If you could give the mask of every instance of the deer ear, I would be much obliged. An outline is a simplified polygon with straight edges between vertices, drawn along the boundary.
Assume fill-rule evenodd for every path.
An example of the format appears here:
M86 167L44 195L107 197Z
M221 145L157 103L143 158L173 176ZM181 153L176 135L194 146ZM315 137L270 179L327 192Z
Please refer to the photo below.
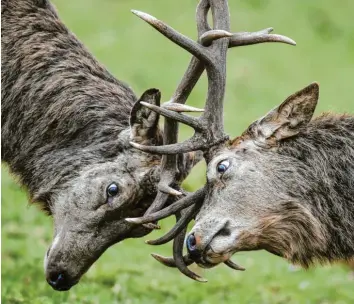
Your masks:
M150 89L145 91L136 103L134 104L130 114L131 140L134 142L146 145L151 145L156 144L161 136L158 124L159 119L159 115L139 103L142 101L155 105L160 106L160 101L161 95L159 90L155 89Z
M303 126L305 126L310 122L315 110L319 96L319 87L318 83L313 83L288 97L281 105L271 111L266 115L252 124L245 133L260 142L266 143L271 140L275 140L277 141L297 135Z

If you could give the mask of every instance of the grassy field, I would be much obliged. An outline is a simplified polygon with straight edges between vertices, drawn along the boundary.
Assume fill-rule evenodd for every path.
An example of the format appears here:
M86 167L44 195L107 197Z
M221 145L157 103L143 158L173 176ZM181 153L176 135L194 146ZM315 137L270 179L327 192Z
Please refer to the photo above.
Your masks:
M238 254L233 258L247 268L247 272L235 272L223 266L207 271L197 270L210 281L205 285L190 280L175 270L163 267L150 257L149 253L154 252L169 255L171 251L170 243L155 249L144 244L142 239L127 240L109 249L70 292L55 292L45 281L43 270L43 255L51 241L52 227L51 220L32 206L28 206L26 195L2 166L2 299L3 303L190 303L335 303L339 304L354 303L354 281L350 278L348 269L341 265L320 267L306 271L293 269L283 260L264 252ZM234 31L252 31L271 26L279 33L288 35L297 41L297 46L269 44L234 49L229 52L227 89L225 111L226 130L233 135L237 135L245 129L251 121L264 114L292 93L313 81L319 81L321 86L320 100L317 112L330 111L354 113L354 50L353 1L347 0L329 1L230 0L232 27ZM190 37L196 38L194 19L196 1L186 0L137 0L133 1L115 0L55 0L61 18L67 25L92 52L116 77L129 83L138 95L147 88L158 87L162 91L164 101L169 98L183 73L190 56L130 13L130 9L138 9L154 15ZM193 106L203 106L207 82L202 78L189 101ZM204 166L200 165L186 182L190 188L196 188L204 182ZM164 232L171 226L172 221L168 220L162 223ZM190 130L182 129L181 140L190 135ZM149 239L162 233L154 232Z

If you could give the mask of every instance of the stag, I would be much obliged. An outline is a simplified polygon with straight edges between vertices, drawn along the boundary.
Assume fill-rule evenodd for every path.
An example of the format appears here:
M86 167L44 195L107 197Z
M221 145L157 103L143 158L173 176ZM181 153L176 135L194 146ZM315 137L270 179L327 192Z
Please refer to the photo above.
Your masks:
M45 255L44 267L48 283L56 290L69 290L109 246L127 238L140 237L150 232L150 228L127 223L123 218L143 215L155 198L161 169L161 157L139 151L131 147L129 142L153 145L162 144L162 133L159 128L157 114L142 106L139 102L143 101L158 106L160 101L160 92L155 89L146 90L139 100L128 86L115 78L101 65L92 56L60 20L53 6L47 0L2 0L1 44L2 52L1 92L2 96L2 158L28 191L31 202L38 203L54 219L54 230L53 241ZM194 153L179 154L174 177L175 188L198 160Z
M290 96L279 106L255 122L240 136L222 146L212 155L207 168L207 193L202 207L197 215L195 224L187 239L187 248L191 258L203 267L212 267L228 259L236 252L263 249L286 259L292 263L301 265L306 268L315 263L336 262L340 260L351 260L354 255L354 115L324 114L311 120L319 97L319 85L314 83Z
M164 109L146 104L147 107L163 115L193 127L197 134L190 140L184 143L159 147L147 146L138 146L141 150L164 154L170 154L203 149L207 164L207 185L195 193L203 197L203 202L191 199L193 194L159 211L140 218L126 219L130 222L137 224L146 223L160 219L187 209L191 216L184 221L179 221L166 236L149 244L161 244L174 237L179 238L179 231L185 231L187 223L195 216L195 224L186 239L188 256L168 258L155 255L154 257L167 266L178 266L178 259L182 259L186 265L195 262L202 267L209 268L224 262L235 269L244 269L229 261L230 257L237 252L263 249L306 268L315 263L335 262L342 260L350 262L354 254L354 116L347 114L340 115L327 113L312 119L319 97L319 85L315 82L288 97L282 104L251 124L243 134L232 140L216 143L215 138L225 138L222 127L222 109L223 77L217 77L223 73L225 67L219 63L216 67L200 55L196 54L205 63L209 81L208 99L206 103L206 113L200 118L183 116ZM211 48L224 43L230 45L231 38L224 38L212 43ZM218 132L216 137L210 136L216 125ZM206 117L211 120L210 129L206 128ZM211 99L216 108L211 108Z
M188 269L188 265L196 261L195 255L190 252L187 256L182 256L187 224L199 213L200 209L204 210L208 198L212 190L210 183L201 189L184 197L177 202L165 208L167 197L166 192L172 192L173 177L175 173L176 154L202 150L206 161L209 165L222 149L229 146L229 140L223 129L223 105L226 75L226 56L228 48L265 42L280 42L295 45L294 41L285 36L270 34L271 28L251 33L247 32L231 33L230 28L228 4L226 0L201 0L197 8L196 16L198 36L198 41L196 42L184 36L161 21L145 13L134 12L142 19L151 25L170 40L191 53L193 57L183 78L181 84L189 83L184 91L177 88L178 93L168 102L160 106L142 102L143 106L165 117L164 140L161 146L144 145L131 142L133 146L142 151L154 154L162 154L163 163L159 188L159 192L153 204L142 218L127 218L128 222L138 225L152 223L175 213L177 224L164 236L156 240L148 241L149 244L158 245L173 240L173 258L168 258L157 255L153 255L157 260L170 267L177 267L183 273L194 280L205 282L203 278ZM179 113L190 92L205 68L208 79L208 90L204 113L198 118ZM193 128L195 132L191 138L182 143L177 143L177 122L183 123ZM233 269L242 270L243 268L232 262L229 256L221 261ZM212 30L206 18L210 9L212 13L213 28ZM194 244L190 236L187 240L189 244Z

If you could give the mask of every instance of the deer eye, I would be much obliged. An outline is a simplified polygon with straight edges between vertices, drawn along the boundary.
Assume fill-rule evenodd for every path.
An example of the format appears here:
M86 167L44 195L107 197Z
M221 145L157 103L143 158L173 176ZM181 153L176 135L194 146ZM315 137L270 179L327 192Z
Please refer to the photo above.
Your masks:
M230 164L231 163L227 160L223 160L225 161L220 161L222 162L218 163L217 168L217 172L221 174L222 174L229 168Z
M119 189L117 184L115 183L111 183L107 188L106 190L108 198L109 197L113 197L115 196L119 193Z

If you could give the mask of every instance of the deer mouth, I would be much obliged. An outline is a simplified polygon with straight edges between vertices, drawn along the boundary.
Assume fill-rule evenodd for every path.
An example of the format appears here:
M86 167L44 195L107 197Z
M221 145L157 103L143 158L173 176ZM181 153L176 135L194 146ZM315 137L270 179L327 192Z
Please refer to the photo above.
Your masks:
M225 263L225 262L229 261L233 253L232 251L217 252L212 248L210 244L202 251L196 250L190 250L194 248L186 247L188 248L189 256L199 267L204 268L212 268L216 266L221 263Z
M200 267L205 268L212 268L218 265L227 261L231 258L232 254L231 252L227 252L219 253L215 252L211 246L210 247L209 245L196 262Z

